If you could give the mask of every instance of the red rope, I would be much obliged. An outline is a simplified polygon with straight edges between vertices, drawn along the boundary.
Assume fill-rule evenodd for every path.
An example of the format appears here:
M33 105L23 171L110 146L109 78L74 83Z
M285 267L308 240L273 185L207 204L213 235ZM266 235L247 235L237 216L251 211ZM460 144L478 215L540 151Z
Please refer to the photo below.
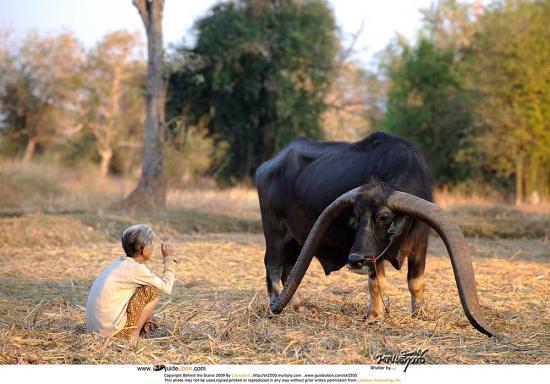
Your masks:
M378 292L384 308L384 314L388 314L389 316L389 310L384 301L384 299L381 290L382 290L381 286L379 282L377 269L376 264L377 260L384 254L391 244L391 241L390 243L386 248L378 257L372 256L371 260L374 266L375 276L376 282L378 286Z

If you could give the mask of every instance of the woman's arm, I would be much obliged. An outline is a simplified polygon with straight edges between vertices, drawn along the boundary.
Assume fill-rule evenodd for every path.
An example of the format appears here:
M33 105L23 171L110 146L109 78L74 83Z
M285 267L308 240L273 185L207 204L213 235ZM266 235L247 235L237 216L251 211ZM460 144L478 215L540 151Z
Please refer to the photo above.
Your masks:
M164 271L161 278L156 275L143 264L139 264L137 268L133 269L133 278L136 283L140 285L151 285L157 288L162 292L170 294L172 291L175 274L175 267L176 261L173 255L164 257Z

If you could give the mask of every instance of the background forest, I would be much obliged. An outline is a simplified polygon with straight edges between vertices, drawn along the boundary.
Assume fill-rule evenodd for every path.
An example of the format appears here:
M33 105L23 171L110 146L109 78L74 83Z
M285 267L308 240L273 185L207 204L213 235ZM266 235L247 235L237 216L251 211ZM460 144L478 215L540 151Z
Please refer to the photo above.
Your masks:
M216 180L219 185L250 184L256 168L298 135L320 140L360 140L373 130L387 131L411 140L426 157L438 187L510 201L539 203L550 198L550 27L550 0L501 0L485 6L452 0L441 0L423 11L424 24L413 42L398 35L367 69L353 61L353 42L345 47L330 7L322 0L268 2L256 0L236 0L217 4L195 24L196 40L192 45L182 43L164 52L164 71L167 81L166 108L167 143L165 166L169 186L189 186L203 180ZM93 48L87 49L70 33L44 35L32 31L22 40L5 28L0 35L0 156L5 159L37 160L71 167L82 166L96 168L101 176L114 175L135 177L140 174L143 145L145 64L143 40L125 30L109 33Z

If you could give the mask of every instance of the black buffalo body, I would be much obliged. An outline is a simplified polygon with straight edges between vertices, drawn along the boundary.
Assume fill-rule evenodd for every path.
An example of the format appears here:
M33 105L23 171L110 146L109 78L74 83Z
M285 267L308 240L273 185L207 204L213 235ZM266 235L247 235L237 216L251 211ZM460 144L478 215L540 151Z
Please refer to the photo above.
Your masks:
M388 261L398 270L408 258L408 281L413 312L417 313L421 309L424 293L424 272L429 228L427 224L433 225L431 218L418 219L422 216L410 211L398 201L394 204L390 200L399 196L412 199L428 209L432 208L432 184L429 169L419 152L405 139L376 131L364 139L355 143L335 142L316 142L302 138L295 139L275 157L261 165L255 174L266 244L265 262L267 287L272 310L279 313L287 303L280 304L284 284L295 308L301 307L300 299L294 293L309 263L302 254L308 252L317 257L327 275L347 265L352 271L369 275L370 304L367 313L368 320L383 316L382 290L384 286L384 260ZM462 265L452 262L459 289L463 288L466 301L470 300L471 280L459 281ZM468 318L475 317L476 313L471 315L466 311ZM477 297L474 280L475 302ZM481 331L488 333L488 328Z

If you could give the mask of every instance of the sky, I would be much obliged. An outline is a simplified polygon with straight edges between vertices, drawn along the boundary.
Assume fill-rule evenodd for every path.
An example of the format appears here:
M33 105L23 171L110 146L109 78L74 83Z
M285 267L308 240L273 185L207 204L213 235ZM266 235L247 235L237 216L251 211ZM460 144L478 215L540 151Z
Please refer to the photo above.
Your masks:
M71 31L88 48L93 47L106 33L120 29L124 29L145 35L141 20L131 0L0 0L0 28L13 28L17 37L23 37L28 30L35 29L40 32L52 32ZM354 59L367 66L375 54L385 47L397 32L410 39L414 38L422 19L419 9L429 7L435 0L330 0L329 4L334 11L337 23L344 37L349 37L362 30L354 46L355 53ZM190 42L194 41L192 27L195 20L207 14L209 8L221 0L165 0L163 28L165 46L183 41Z

